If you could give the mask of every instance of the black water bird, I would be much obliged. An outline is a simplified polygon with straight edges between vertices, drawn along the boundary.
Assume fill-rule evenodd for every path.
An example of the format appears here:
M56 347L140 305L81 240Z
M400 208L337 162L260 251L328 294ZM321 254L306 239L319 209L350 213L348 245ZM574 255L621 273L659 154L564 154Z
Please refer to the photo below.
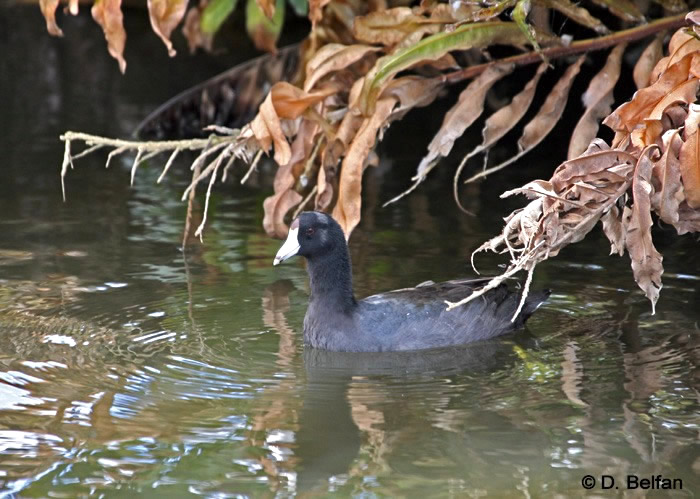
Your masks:
M396 290L356 300L353 293L351 263L344 234L339 224L329 215L319 212L303 212L292 223L286 240L274 259L274 266L295 255L305 256L310 280L311 294L304 322L304 339L306 344L325 350L356 352L378 352L415 350L453 346L496 337L522 327L527 319L548 297L549 291L531 292L515 321L511 321L519 302L519 295L512 292L503 284L467 304L447 311L445 301L456 302L482 287L488 278L453 280L440 283L426 282L415 287Z

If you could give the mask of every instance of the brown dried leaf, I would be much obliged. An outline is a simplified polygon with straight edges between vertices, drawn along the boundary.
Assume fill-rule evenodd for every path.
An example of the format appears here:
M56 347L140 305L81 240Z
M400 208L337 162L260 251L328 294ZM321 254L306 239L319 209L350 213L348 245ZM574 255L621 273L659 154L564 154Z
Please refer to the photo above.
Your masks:
M679 212L679 221L674 224L679 235L682 235L691 232L700 232L700 210L694 209L684 202L680 205Z
M661 140L661 136L664 130L663 118L665 114L668 110L678 108L678 104L686 105L695 100L700 80L693 78L682 83L671 92L663 97L644 119L644 126L637 129L632 135L633 144L641 139L641 143L637 145L642 148L648 145L656 144L660 146Z
M174 57L176 52L170 39L171 33L184 17L187 5L187 0L147 0L150 20L153 31L160 37L166 46L170 57Z
M615 205L600 218L604 233L610 242L611 246L610 255L616 253L621 256L624 254L625 244L626 227L624 223L618 207Z
M598 19L591 15L589 11L586 8L580 7L569 0L539 0L535 3L540 3L549 8L557 10L575 22L582 25L590 28L600 34L607 34L609 31L605 25Z
M438 88L445 84L438 78L428 78L412 75L408 75L392 81L382 93L382 97L386 97L393 96L399 101L399 105L393 110L389 118L389 122L400 119L410 110L417 107L422 107L432 103L438 95Z
M362 42L387 46L394 46L409 36L414 43L427 34L432 34L441 31L446 23L455 23L455 18L448 9L435 9L436 15L425 17L421 15L418 9L414 10L408 7L397 7L384 10L376 10L366 15L356 17L353 24L353 33L356 39Z
M698 123L700 120L700 105L692 104L690 108L685 124L684 133L684 142L680 150L680 168L686 200L690 208L700 209L700 140L698 140Z
M627 229L625 245L630 255L633 273L636 281L652 304L652 314L655 313L655 307L662 286L661 277L663 273L662 256L654 246L651 235L652 220L651 215L651 197L653 193L653 187L651 183L651 176L653 164L645 150L641 155L636 167L632 185L633 202L631 215Z
M665 73L672 66L689 54L697 53L700 49L700 41L683 30L678 30L673 35L669 43L668 50L670 55L661 59L654 68L650 80L652 82L656 82L661 74Z
M123 26L123 15L121 9L121 0L96 0L91 10L93 19L102 27L108 46L108 51L118 62L121 73L124 73L126 68L126 62L123 56L126 40L126 33Z
M454 144L455 140L462 136L466 129L481 115L486 94L495 83L514 69L514 65L494 65L489 67L475 79L461 92L457 103L446 113L440 128L428 146L428 153L420 162L416 176L423 177L427 172L433 162L438 158L449 154Z
M322 167L319 172L318 181L318 188L315 203L316 209L322 211L328 208L332 203L337 182L338 164L339 159L345 152L350 141L356 134L363 122L362 116L348 111L343 118L336 134L336 138L329 143L322 152Z
M525 127L522 135L518 142L519 147L522 154L532 149L544 139L554 127L560 118L567 102L570 89L574 79L579 72L585 57L582 56L574 63L570 65L562 76L552 89L538 113Z
M59 4L59 0L40 0L39 5L40 5L40 9L46 21L47 32L53 36L63 36L63 32L57 24L55 16L57 8Z
M591 178L595 173L604 172L609 172L615 175L618 175L609 171L614 167L623 164L631 165L635 164L637 159L634 155L620 150L603 150L605 151L595 152L577 157L562 163L555 171L552 177L552 182L557 192L562 192L566 187L574 182L576 178L580 177L585 178Z
M267 152L273 143L275 148L274 157L279 166L285 165L291 160L291 149L283 131L280 118L292 120L296 119L307 109L336 91L336 87L330 86L316 92L308 93L286 82L277 82L272 88L259 110L258 114L249 125L262 149Z
M334 43L329 43L320 48L308 62L306 68L306 79L304 83L304 90L309 91L321 79L328 74L347 67L363 58L367 53L381 50L378 48L360 44L350 45L346 45Z
M264 212L263 225L264 229L269 235L279 238L284 238L288 231L286 226L283 221L284 217L288 211L302 201L302 196L293 189L296 179L293 173L294 164L290 163L279 167L276 173L274 181L274 188L275 194L265 199L263 203Z
M377 134L380 128L386 121L396 103L396 98L382 98L377 103L374 114L364 120L351 144L343 161L340 175L338 199L332 215L343 228L347 240L361 218L361 181L365 161L374 146Z
M678 131L674 129L666 132L663 137L664 151L660 159L654 163L652 174L652 182L654 186L654 192L651 199L652 208L656 211L662 220L671 224L677 223L679 219L679 205L684 199L683 186L681 182L681 176L679 155L681 146L683 142L680 137Z
M687 82L692 56L689 54L660 75L659 79L650 86L637 91L631 100L620 106L602 123L616 131L632 132L636 129L659 103L663 99L680 85Z
M534 76L516 96L512 100L508 105L498 110L487 119L483 131L483 141L480 147L480 151L490 147L507 133L523 118L531 103L541 76L548 68L547 63L541 63Z
M568 158L574 158L583 153L597 134L600 120L606 117L611 112L611 106L614 102L613 91L620 75L622 57L627 45L623 43L616 46L611 51L603 68L594 76L582 98L582 102L586 108L573 131L569 145Z
M331 0L309 0L309 18L312 24L314 30L317 23L321 20L323 15L322 13L323 9Z
M661 33L652 40L643 51L633 69L633 76L637 89L647 87L651 82L650 80L652 71L663 55L663 37L664 33Z
M202 47L206 52L211 52L213 44L213 35L207 34L201 30L201 16L204 9L208 3L208 0L200 0L199 6L190 8L187 12L182 29L183 34L187 40L190 53L194 53L196 49Z
M521 158L539 144L552 130L563 113L571 86L575 77L579 71L586 56L580 56L576 62L570 65L552 89L535 117L526 125L518 142L519 152L500 164L481 171L463 182L470 183L502 169Z
M272 100L272 92L270 92L263 103L260 107L257 116L250 122L250 126L257 141L265 152L269 151L270 146L274 143L274 157L280 168L288 163L291 157L291 149L283 132L280 120L275 110Z

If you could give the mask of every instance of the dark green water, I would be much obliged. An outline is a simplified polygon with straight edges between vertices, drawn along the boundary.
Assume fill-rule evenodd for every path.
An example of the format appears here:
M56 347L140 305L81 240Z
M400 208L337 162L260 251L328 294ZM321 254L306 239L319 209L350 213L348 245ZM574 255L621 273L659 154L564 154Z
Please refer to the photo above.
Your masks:
M656 316L632 279L628 258L606 257L608 248L599 231L538 269L534 286L554 289L552 299L530 320L528 330L501 341L454 350L402 355L352 355L305 351L300 338L307 297L306 273L300 260L273 269L271 262L280 242L268 239L261 230L261 202L270 191L271 168L264 168L248 188L231 181L216 193L203 245L193 240L185 257L179 249L186 207L178 201L186 182L185 163L164 184L157 187L158 165L140 170L134 188L128 188L129 157L105 172L101 156L79 160L67 179L68 203L61 203L59 177L62 148L56 137L67 128L123 136L150 110L172 94L246 56L235 51L215 63L181 56L172 63L144 20L129 26L127 77L119 76L96 26L85 16L65 25L66 40L48 39L38 9L0 8L0 333L0 494L27 497L125 496L170 497L201 495L213 497L323 495L442 497L563 497L623 493L625 476L680 478L684 484L677 496L699 495L700 260L696 242L663 229L654 234L665 257L664 287ZM501 228L501 218L517 205L493 203L499 192L528 178L516 169L471 190L468 202L478 218L463 217L449 198L450 167L399 204L382 210L381 203L403 188L439 118L429 117L403 130L397 125L380 151L381 166L369 172L363 221L350 242L358 296L467 274L469 252ZM585 492L580 481L587 475L613 475L620 490ZM482 257L477 261L485 271L496 271L498 258ZM665 498L665 491L630 491Z

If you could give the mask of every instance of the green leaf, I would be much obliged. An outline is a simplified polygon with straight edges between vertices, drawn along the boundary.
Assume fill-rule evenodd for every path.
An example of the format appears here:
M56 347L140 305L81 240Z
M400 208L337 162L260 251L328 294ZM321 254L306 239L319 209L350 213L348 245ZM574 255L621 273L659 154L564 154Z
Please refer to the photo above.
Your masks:
M255 0L248 0L246 6L246 28L249 35L258 49L270 52L276 52L276 42L279 38L284 20L285 10L285 0L277 0L274 16L269 20L260 8Z
M537 53L541 55L545 63L548 62L546 57L542 56L540 47L537 41L534 27L527 23L527 17L531 9L531 0L518 0L518 1L512 12L512 18L526 37Z
M235 9L238 0L212 0L205 8L202 13L200 23L200 28L202 32L208 35L214 35L220 28L223 23Z
M306 17L308 14L308 0L288 0L289 4L297 15L301 17Z
M416 43L379 59L367 75L363 85L360 102L363 113L368 116L373 113L375 102L384 85L398 73L412 66L418 62L436 60L452 50L463 50L497 44L518 45L526 44L528 40L516 23L510 22L492 21L486 22L464 24L450 32L443 32L427 37ZM544 39L544 35L538 34L538 38Z

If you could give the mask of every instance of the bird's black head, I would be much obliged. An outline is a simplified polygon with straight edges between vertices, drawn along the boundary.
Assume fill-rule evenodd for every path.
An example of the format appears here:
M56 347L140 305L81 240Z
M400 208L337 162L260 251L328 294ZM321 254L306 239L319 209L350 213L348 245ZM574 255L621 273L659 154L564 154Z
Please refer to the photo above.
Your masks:
M341 248L346 244L344 234L339 224L330 216L322 212L308 211L300 214L291 224L287 238L275 257L273 264L276 265L293 256L298 255L311 259L324 256L331 253L339 247Z

